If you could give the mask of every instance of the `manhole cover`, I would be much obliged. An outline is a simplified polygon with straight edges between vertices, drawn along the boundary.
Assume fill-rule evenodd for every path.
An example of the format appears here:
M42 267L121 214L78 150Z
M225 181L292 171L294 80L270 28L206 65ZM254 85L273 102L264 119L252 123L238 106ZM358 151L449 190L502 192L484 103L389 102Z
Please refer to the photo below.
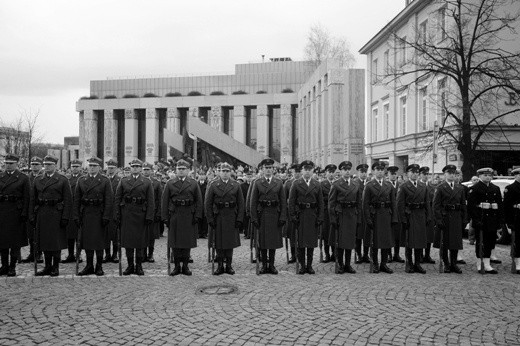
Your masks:
M238 287L233 285L211 285L209 286L204 286L197 289L197 293L201 294L212 295L226 295L235 293L238 291Z

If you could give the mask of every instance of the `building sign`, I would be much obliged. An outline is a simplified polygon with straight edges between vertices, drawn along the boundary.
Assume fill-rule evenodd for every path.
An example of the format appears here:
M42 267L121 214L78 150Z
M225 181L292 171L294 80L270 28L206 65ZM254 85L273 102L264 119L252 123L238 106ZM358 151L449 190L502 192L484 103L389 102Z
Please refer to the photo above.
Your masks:
M514 92L509 92L509 98L506 102L505 100L505 105L510 106L514 106L518 105L520 97L520 94L518 94Z
M450 162L457 161L457 155L455 154L450 154L449 156L449 160Z

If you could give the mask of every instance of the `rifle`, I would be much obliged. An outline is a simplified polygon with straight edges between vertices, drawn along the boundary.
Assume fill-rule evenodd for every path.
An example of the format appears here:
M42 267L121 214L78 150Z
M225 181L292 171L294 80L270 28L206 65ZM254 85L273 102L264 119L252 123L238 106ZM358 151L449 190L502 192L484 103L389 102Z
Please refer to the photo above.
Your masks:
M170 227L168 227L167 240L167 272L168 276L170 275L171 271L171 256L170 237ZM170 226L169 222L168 225L169 226Z
M511 269L511 273L514 274L515 274L517 270L515 260L516 246L515 241L516 236L515 231L516 219L514 225L511 225L511 262L512 260ZM516 212L515 214L515 220L516 218Z
M480 238L479 247L480 261L481 265L480 274L485 274L484 262L483 255L484 250L483 237L483 226L484 214L484 210L481 206L481 210L480 227L479 232Z
M39 229L35 226L33 230L34 237L33 242L34 240L34 273L36 276L37 270L37 265L38 251Z
M259 253L259 229L255 227L255 244L256 262L256 275L258 275L260 274L259 263L260 262L259 259L260 258ZM265 264L266 259L264 257L263 260Z
M295 264L296 270L296 274L298 274L299 270L298 265L299 267L299 260L300 260L299 255L299 251L298 232L298 228L296 224L294 224L294 234L295 238L296 256L296 260Z
M121 227L119 221L117 224L117 232L118 244L119 262L118 264L119 268L119 276L122 276L122 258L121 239Z
M78 228L78 233L76 241L76 256L75 271L75 275L78 275L79 273L79 261L81 253L81 243L82 229L81 224Z
M337 223L338 226L335 227L335 247L334 251L335 255L335 273L338 274L339 272L339 261L338 257L339 240L339 223Z
M211 253L212 271L213 276L215 272L214 265L215 267L215 261L216 243L216 231L214 228L210 228L210 229L212 232L212 240L211 245L212 249Z
M319 240L320 258L320 263L323 262L323 243L322 236L323 228L320 224L319 229Z

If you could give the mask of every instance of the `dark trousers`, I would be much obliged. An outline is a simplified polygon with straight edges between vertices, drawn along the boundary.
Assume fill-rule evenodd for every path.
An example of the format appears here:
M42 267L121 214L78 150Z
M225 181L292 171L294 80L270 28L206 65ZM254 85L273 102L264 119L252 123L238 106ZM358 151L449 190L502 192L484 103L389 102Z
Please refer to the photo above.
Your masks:
M198 223L198 230L199 238L206 238L208 234L208 226L206 217L204 216L201 221L201 222Z
M495 249L497 235L496 232L491 232L484 230L483 235L483 258L490 258L492 249ZM476 228L475 233L475 253L477 258L480 258L480 243L481 237L480 230Z
M309 247L307 248L298 248L298 255L299 263L303 266L308 265L306 266L311 266L313 260L314 248ZM307 262L304 260L307 259Z
M381 265L382 265L386 264L388 260L388 256L391 250L392 249L381 249L380 248L381 254ZM379 262L378 257L378 251L379 249L375 248L373 248L372 251L372 258L374 265L378 265Z
M1 249L0 251L1 263L2 267L6 266L7 267L10 263L13 267L16 264L19 258L20 248L10 248L6 249ZM9 256L10 254L10 258L9 260Z
M233 255L233 249L216 249L216 258L217 262L225 260L228 264L231 263Z
M86 255L87 259L87 265L93 266L94 254L95 252L96 256L96 262L97 264L101 264L103 260L103 250L85 250Z
M448 267L450 266L450 261L452 266L457 264L457 262L458 250L449 250L449 258L448 255L448 249L443 249L442 258L443 261L445 266Z
M179 264L181 262L187 264L190 256L191 249L189 248L174 248L172 249L173 253L174 261L175 264Z
M137 264L141 264L142 262L143 257L144 253L144 249L142 248L137 249L131 248L125 248L126 256L127 257L128 265L133 265L134 263L134 250L135 252L135 263Z
M274 264L275 258L276 249L262 249L260 250L261 254L261 258L263 263L265 264L269 263L270 264Z
M362 254L361 250L363 247L363 254L364 256L368 256L369 251L369 247L365 245L364 243L362 247L362 243L365 241L361 239L356 239L356 241L355 250L358 257L362 257Z
M336 251L338 258L338 264L341 265L345 265L343 264L349 265L351 261L351 257L352 251L351 249L347 249L337 248ZM344 261L343 259L344 256Z
M61 259L61 251L43 251L44 255L45 263L45 268L50 267L55 266L53 267L58 267L59 264Z

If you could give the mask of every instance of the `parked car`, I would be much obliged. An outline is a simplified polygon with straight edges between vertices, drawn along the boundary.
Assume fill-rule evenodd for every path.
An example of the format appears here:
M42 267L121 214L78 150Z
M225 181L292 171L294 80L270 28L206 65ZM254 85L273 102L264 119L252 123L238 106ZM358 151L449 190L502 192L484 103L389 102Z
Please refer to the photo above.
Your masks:
M503 198L504 196L505 187L514 182L514 178L506 176L497 176L492 179L491 182L499 187ZM497 243L500 244L506 245L510 244L511 240L511 230L505 224L503 229L497 230ZM466 186L471 187L473 182L469 181L461 183Z

